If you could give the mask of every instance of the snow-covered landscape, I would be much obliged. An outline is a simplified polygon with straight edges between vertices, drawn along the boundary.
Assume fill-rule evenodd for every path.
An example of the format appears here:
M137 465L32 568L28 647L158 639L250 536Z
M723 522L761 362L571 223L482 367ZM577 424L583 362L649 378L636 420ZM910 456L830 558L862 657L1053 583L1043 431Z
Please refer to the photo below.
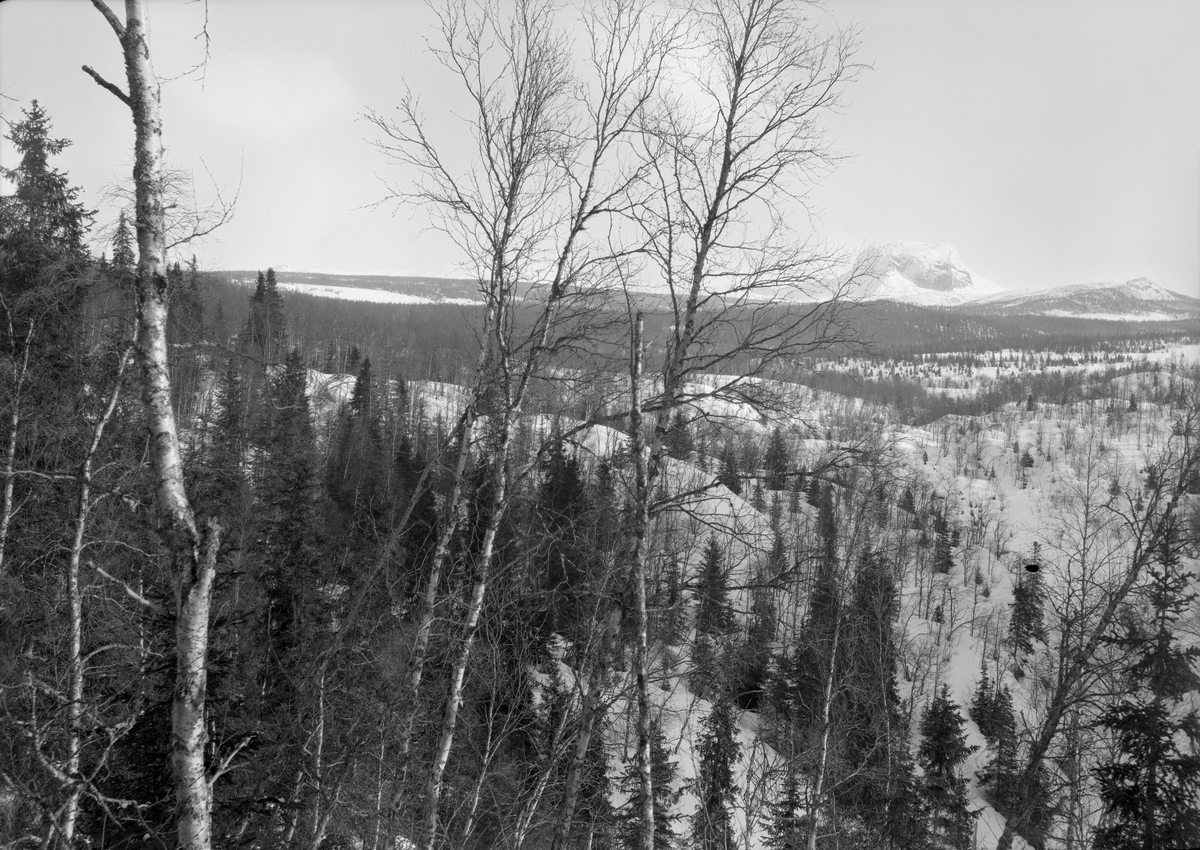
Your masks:
M1200 850L1200 211L1194 192L1200 136L1200 2L1109 0L1102 4L845 0L440 0L428 2L5 0L0 22L0 850Z

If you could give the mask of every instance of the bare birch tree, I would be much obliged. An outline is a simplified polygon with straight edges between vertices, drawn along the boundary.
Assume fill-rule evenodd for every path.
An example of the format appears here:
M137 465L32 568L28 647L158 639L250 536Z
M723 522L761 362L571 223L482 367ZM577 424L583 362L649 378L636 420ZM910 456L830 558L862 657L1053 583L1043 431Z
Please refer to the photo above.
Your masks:
M185 487L178 429L171 398L167 334L168 307L167 242L163 195L164 180L160 84L151 62L148 12L145 0L126 0L124 21L102 0L91 0L120 42L128 90L123 90L85 65L83 70L129 109L135 129L133 174L138 255L136 282L137 332L135 350L141 374L142 396L150 439L150 457L156 480L155 498L158 515L158 532L172 570L176 676L172 701L171 756L174 777L178 842L182 850L208 850L212 843L212 788L221 770L210 772L206 763L207 730L206 707L210 613L221 531L215 519L199 525Z
M707 397L759 401L769 394L757 379L784 362L852 338L841 320L853 273L836 282L837 258L788 226L789 214L805 214L801 201L810 182L836 160L818 120L836 107L844 86L856 75L854 32L821 33L803 15L804 6L785 0L704 0L686 9L697 39L676 79L673 98L664 98L654 117L643 125L649 189L633 215L645 235L652 276L647 286L663 291L672 321L660 363L649 366L640 313L633 334L630 375L634 394L631 421L636 487L631 573L637 599L638 759L643 804L640 850L652 850L654 843L645 600L653 500L662 476L667 437L675 411L684 403ZM698 374L736 372L699 388L690 384ZM652 396L639 399L644 375L654 375Z
M592 59L586 79L577 75L552 3L521 0L510 13L491 1L474 9L462 0L439 13L441 43L433 52L462 85L472 106L468 124L478 148L476 167L457 171L430 136L411 91L402 101L398 123L371 112L368 117L381 133L377 147L400 164L416 169L420 182L415 190L388 188L389 199L427 205L437 227L452 237L479 282L485 307L476 375L460 425L452 491L444 509L444 524L426 581L402 710L400 755L407 766L438 586L450 553L450 542L466 506L468 458L482 449L487 458L487 522L471 567L472 581L459 634L438 741L427 776L419 846L429 848L437 841L439 799L453 742L466 672L488 585L495 540L509 502L513 474L512 437L531 389L558 351L581 337L580 319L605 291L598 276L613 255L602 224L626 207L629 186L640 176L621 163L637 118L654 91L666 52L663 31L647 37L646 3L617 0L585 15ZM403 805L403 776L393 801L393 810Z

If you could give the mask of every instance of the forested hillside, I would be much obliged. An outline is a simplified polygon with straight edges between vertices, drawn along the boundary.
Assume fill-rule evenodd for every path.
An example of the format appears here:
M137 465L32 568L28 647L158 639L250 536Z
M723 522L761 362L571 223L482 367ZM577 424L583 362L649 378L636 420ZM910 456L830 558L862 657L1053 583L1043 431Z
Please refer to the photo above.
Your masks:
M66 145L35 101L7 134L21 156L0 203L0 454L0 846L18 848L524 848L528 850L1010 850L1183 850L1200 844L1200 374L1195 326L973 316L898 305L861 306L827 282L841 259L775 228L796 184L834 158L810 117L832 108L855 67L852 32L817 36L789 4L719 2L702 19L717 104L715 124L665 112L643 133L681 30L640 4L597 5L589 50L599 77L577 76L547 4L442 19L449 65L475 97L470 136L492 169L464 177L445 166L411 97L393 117L370 116L382 150L423 170L419 202L433 206L478 271L479 305L372 304L287 292L269 267L244 286L167 250L154 140L158 100L141 4L133 1L122 31L136 130L137 206L94 251L87 246L93 216L55 160ZM481 44L508 50L495 83L480 88ZM661 282L659 297L643 300L630 280L641 274Z

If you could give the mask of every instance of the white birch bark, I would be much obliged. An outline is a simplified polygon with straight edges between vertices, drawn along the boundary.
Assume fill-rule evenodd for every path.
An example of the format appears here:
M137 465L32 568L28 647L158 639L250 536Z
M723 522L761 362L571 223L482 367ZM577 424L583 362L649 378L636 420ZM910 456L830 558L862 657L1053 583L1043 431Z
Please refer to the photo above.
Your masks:
M13 392L10 399L11 408L5 455L3 500L0 506L0 578L4 575L7 542L12 519L15 513L14 498L15 470L15 460L20 422L20 400L25 379L28 373L29 353L35 325L31 322L26 333L20 366L13 364ZM8 326L10 339L15 343L11 317Z
M825 794L825 779L827 771L831 728L831 717L842 617L839 604L839 610L836 616L828 670L823 696L822 711L822 732L818 767L814 786L811 791L812 804L809 815L809 832L807 838L807 850L816 850L818 837L820 814L823 807L823 798Z
M205 716L210 611L221 529L211 518L200 530L186 492L177 424L171 398L167 334L168 304L163 188L163 156L160 85L152 67L146 0L125 0L125 20L123 24L103 0L91 0L118 37L122 47L128 89L126 93L85 66L85 71L130 108L135 130L134 162L135 210L138 250L136 289L137 318L136 354L141 373L142 395L150 437L150 458L156 478L155 491L159 534L170 561L173 575L176 676L172 705L171 758L174 777L177 837L180 850L210 850L212 842L212 783L205 764L206 729Z
M638 312L632 328L630 360L631 396L630 413L630 439L635 471L635 494L636 514L631 562L631 576L635 591L635 627L637 634L635 650L635 667L638 713L638 743L636 759L642 804L638 845L643 850L654 850L655 832L651 748L652 720L650 712L648 677L648 617L646 597L646 574L652 506L651 501L661 462L662 441L658 432L665 418L661 412L649 450L644 446L641 389L643 369L643 316Z
M80 584L80 571L92 504L91 493L91 477L93 461L118 402L123 376L129 357L128 352L122 355L117 371L114 388L104 411L94 427L91 441L80 465L75 524L68 561L67 580L68 605L70 610L68 667L69 675L69 725L66 773L73 783L65 804L61 830L66 845L71 846L74 840L80 800L83 790L80 771L84 731L83 727L85 676L83 646L83 596Z

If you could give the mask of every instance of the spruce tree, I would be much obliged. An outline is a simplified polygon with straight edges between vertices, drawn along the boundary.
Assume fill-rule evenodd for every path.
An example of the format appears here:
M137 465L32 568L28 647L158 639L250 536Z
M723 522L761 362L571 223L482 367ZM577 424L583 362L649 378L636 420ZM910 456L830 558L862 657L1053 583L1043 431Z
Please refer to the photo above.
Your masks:
M387 509L384 475L385 463L381 429L373 384L370 357L362 360L349 402L341 412L328 463L326 483L332 500L341 508L349 526L369 527L375 525Z
M736 616L728 598L728 572L720 544L715 534L711 534L707 543L698 581L696 625L697 634L717 637L727 634L736 627Z
M765 483L768 490L777 491L785 489L787 485L787 476L790 463L790 454L780 426L776 425L773 430L764 457Z
M943 684L922 718L920 730L923 737L919 750L919 756L925 775L925 790L932 814L932 837L934 846L948 850L966 850L970 847L972 814L967 810L966 781L960 774L962 764L976 748L966 744L965 723L959 712L959 706L950 699L948 686Z
M136 272L137 259L133 239L125 213L122 209L119 215L117 224L112 241L112 259L109 266L110 272L120 283L131 286Z
M1155 553L1156 565L1150 568L1150 583L1145 593L1153 613L1148 633L1136 627L1110 641L1135 653L1127 674L1131 695L1105 710L1100 724L1115 735L1118 747L1116 760L1096 770L1108 817L1106 825L1096 831L1096 850L1142 850L1198 846L1200 835L1200 712L1179 709L1185 696L1200 689L1200 677L1196 669L1200 646L1182 647L1175 633L1176 624L1198 595L1186 591L1194 575L1180 570L1178 535L1172 527Z
M896 673L899 655L894 626L900 610L896 585L889 565L879 550L868 550L861 555L844 620L837 696L833 709L840 733L834 775L836 782L834 796L840 809L858 817L874 834L899 842L911 838L902 810L909 803L898 796L904 769L908 746L908 737L897 688Z
M226 540L235 539L236 535L231 534L232 524L244 519L247 479L245 473L245 458L248 445L248 431L245 419L246 406L245 385L239 371L237 357L226 357L215 391L215 414L210 420L195 471L196 483L195 498L205 511L219 518L226 532Z
M275 415L269 425L257 494L259 521L260 578L267 599L265 631L271 660L266 669L269 691L285 682L288 670L299 658L298 651L312 652L311 640L323 616L318 587L322 579L320 548L321 525L318 512L320 493L316 472L316 451L306 383L307 371L300 349L294 349L288 356L284 371L271 388Z
M783 769L783 777L779 793L772 800L769 805L770 820L767 825L767 835L765 846L771 850L804 850L807 846L808 820L802 813L806 803L802 787L802 773L795 759L789 759Z
M983 658L979 677L970 709L970 715L977 725L980 731L989 742L993 741L994 735L995 700L996 696L994 688L987 671L987 659Z
M719 470L717 476L717 482L725 486L735 495L741 495L742 489L741 475L738 465L735 449L730 442L726 442L721 450Z
M585 590L589 573L591 547L586 527L590 511L587 489L577 458L567 452L562 440L554 436L542 466L543 478L535 506L540 541L537 545L538 564L546 599L546 628L551 632L560 632L574 640L576 631L590 627L584 609Z
M652 722L650 745L651 782L655 830L654 837L654 850L672 850L676 846L675 825L680 816L673 811L683 791L674 788L677 766L670 758L659 719ZM640 850L642 803L639 772L636 760L631 760L623 771L618 787L629 796L626 803L616 813L617 831L623 849Z
M709 693L714 688L724 688L733 685L723 652L724 639L736 626L736 617L728 599L728 575L724 562L724 556L715 534L710 537L706 546L697 589L696 637L692 650L693 667L691 681L693 691L701 695Z
M723 690L717 697L704 722L697 746L698 768L695 784L698 807L692 820L692 835L696 850L727 850L735 846L732 818L732 803L737 790L734 780L734 768L741 750L737 740L736 715L732 699Z
M665 442L668 455L676 459L685 460L689 459L695 448L690 423L682 410L676 410L665 438Z
M0 337L0 358L8 362L2 371L7 380L17 376L21 362L29 363L20 399L15 386L0 385L0 399L18 402L23 431L36 435L36 446L25 442L18 451L23 466L64 469L73 462L59 455L79 438L66 432L74 430L84 415L76 408L84 381L79 354L88 252L84 240L95 215L79 202L80 189L71 185L66 175L51 164L72 142L51 136L52 125L46 112L34 99L18 121L10 123L7 135L18 157L15 168L0 168L0 174L16 188L13 194L0 196L0 282L5 300ZM15 528L9 539L10 544L19 538Z
M979 776L980 783L988 792L990 798L997 810L1008 815L1017 796L1016 784L1019 780L1018 745L1016 724L1011 694L1006 685L996 691L991 705L988 740L992 756Z
M1032 572L1021 570L1021 576L1013 593L1012 610L1009 627L1009 639L1015 652L1028 654L1033 652L1033 640L1045 642L1046 634L1043 622L1044 616L1043 610L1045 593L1039 572Z

